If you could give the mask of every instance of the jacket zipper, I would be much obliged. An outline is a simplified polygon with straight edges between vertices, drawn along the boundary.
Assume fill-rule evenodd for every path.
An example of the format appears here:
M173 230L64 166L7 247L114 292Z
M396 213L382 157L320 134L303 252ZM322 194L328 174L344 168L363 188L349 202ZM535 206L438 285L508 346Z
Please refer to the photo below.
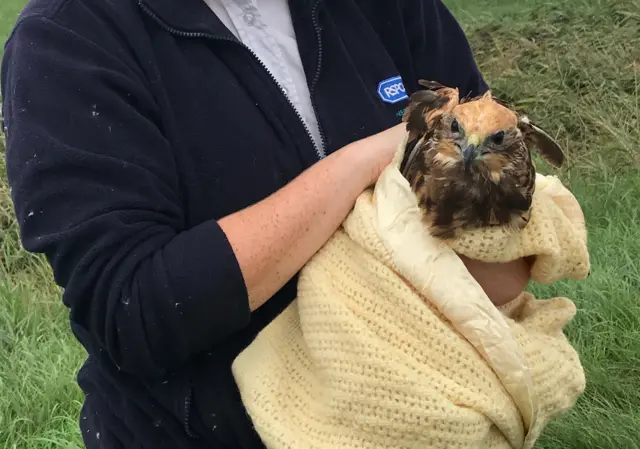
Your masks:
M323 53L321 29L318 20L318 8L322 0L316 0L312 9L312 20L317 41L317 56L316 71L310 87L310 94L312 107L316 115L321 141L323 148L326 148L326 141L324 132L319 115L316 108L315 101L315 90L317 82L318 82L321 70L323 57ZM324 152L321 156L324 156Z
M186 433L190 438L195 439L199 439L198 436L192 433L189 423L190 419L190 415L192 395L192 387L189 383L189 390L185 398L184 405L184 423L183 427Z
M314 99L315 91L315 86L319 78L321 66L322 49L321 36L321 31L317 19L317 10L321 0L317 0L314 5L312 11L314 28L318 42L318 59L315 76L310 87L312 106L317 117L320 136L323 148L318 148L306 123L303 118L289 98L282 91L282 87L275 77L265 64L264 64L253 50L239 40L223 36L216 36L209 33L199 32L188 32L176 29L167 24L141 1L138 2L138 6L161 27L167 31L177 36L188 38L205 38L210 40L227 41L240 45L247 50L258 64L262 67L279 89L303 126L308 137L316 152L317 157L321 159L325 157L324 146L325 148L325 136L319 121Z

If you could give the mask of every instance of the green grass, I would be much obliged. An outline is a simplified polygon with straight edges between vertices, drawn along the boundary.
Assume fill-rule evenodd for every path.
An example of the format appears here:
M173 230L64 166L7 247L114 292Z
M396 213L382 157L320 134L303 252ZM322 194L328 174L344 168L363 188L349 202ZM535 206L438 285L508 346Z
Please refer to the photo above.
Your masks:
M580 311L566 332L580 354L587 373L588 388L574 409L549 425L537 447L544 449L640 449L640 237L639 224L640 170L640 3L636 0L558 0L554 1L452 0L446 1L467 31L479 63L496 94L517 104L557 137L568 150L569 166L558 173L582 203L589 229L593 274L586 282L563 282L547 287L533 286L534 292L541 297L564 295L574 299ZM75 383L75 374L85 354L69 333L67 315L44 261L21 251L1 162L0 167L0 448L44 449L82 446L76 420L82 397ZM0 5L0 39L5 38L24 0L3 0Z
M5 0L0 5L0 43L4 44L5 41L9 34L17 16L25 3L23 0ZM0 49L0 55L2 52Z

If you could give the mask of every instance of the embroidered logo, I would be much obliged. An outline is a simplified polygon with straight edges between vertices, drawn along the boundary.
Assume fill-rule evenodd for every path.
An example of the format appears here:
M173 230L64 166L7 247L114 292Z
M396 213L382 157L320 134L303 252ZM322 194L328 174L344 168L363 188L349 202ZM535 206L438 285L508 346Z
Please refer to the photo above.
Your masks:
M408 98L401 76L396 76L382 81L378 85L377 93L384 102L393 104L399 102Z

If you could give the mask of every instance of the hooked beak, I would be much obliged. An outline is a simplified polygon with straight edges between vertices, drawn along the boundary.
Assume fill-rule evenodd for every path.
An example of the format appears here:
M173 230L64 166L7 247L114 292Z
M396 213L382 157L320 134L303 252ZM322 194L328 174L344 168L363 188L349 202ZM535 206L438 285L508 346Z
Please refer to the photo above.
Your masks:
M479 141L477 137L472 135L466 140L464 146L462 147L462 151L463 163L465 170L469 169L475 160L477 155L477 148Z
M476 157L476 146L473 144L467 144L462 150L464 169L468 170L471 166Z

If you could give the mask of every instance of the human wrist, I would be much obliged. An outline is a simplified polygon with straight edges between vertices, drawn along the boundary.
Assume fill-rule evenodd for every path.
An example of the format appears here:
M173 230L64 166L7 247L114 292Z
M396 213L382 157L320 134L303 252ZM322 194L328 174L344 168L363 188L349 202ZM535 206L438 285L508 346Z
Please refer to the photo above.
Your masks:
M345 164L349 167L354 176L358 177L359 181L363 189L365 189L375 183L380 173L380 165L378 152L372 147L371 142L367 139L361 139L345 146L342 150Z
M367 187L375 183L385 168L391 163L404 134L405 130L403 125L400 124L393 127L368 137L355 142L350 145L352 151L358 157L357 162L367 176Z

